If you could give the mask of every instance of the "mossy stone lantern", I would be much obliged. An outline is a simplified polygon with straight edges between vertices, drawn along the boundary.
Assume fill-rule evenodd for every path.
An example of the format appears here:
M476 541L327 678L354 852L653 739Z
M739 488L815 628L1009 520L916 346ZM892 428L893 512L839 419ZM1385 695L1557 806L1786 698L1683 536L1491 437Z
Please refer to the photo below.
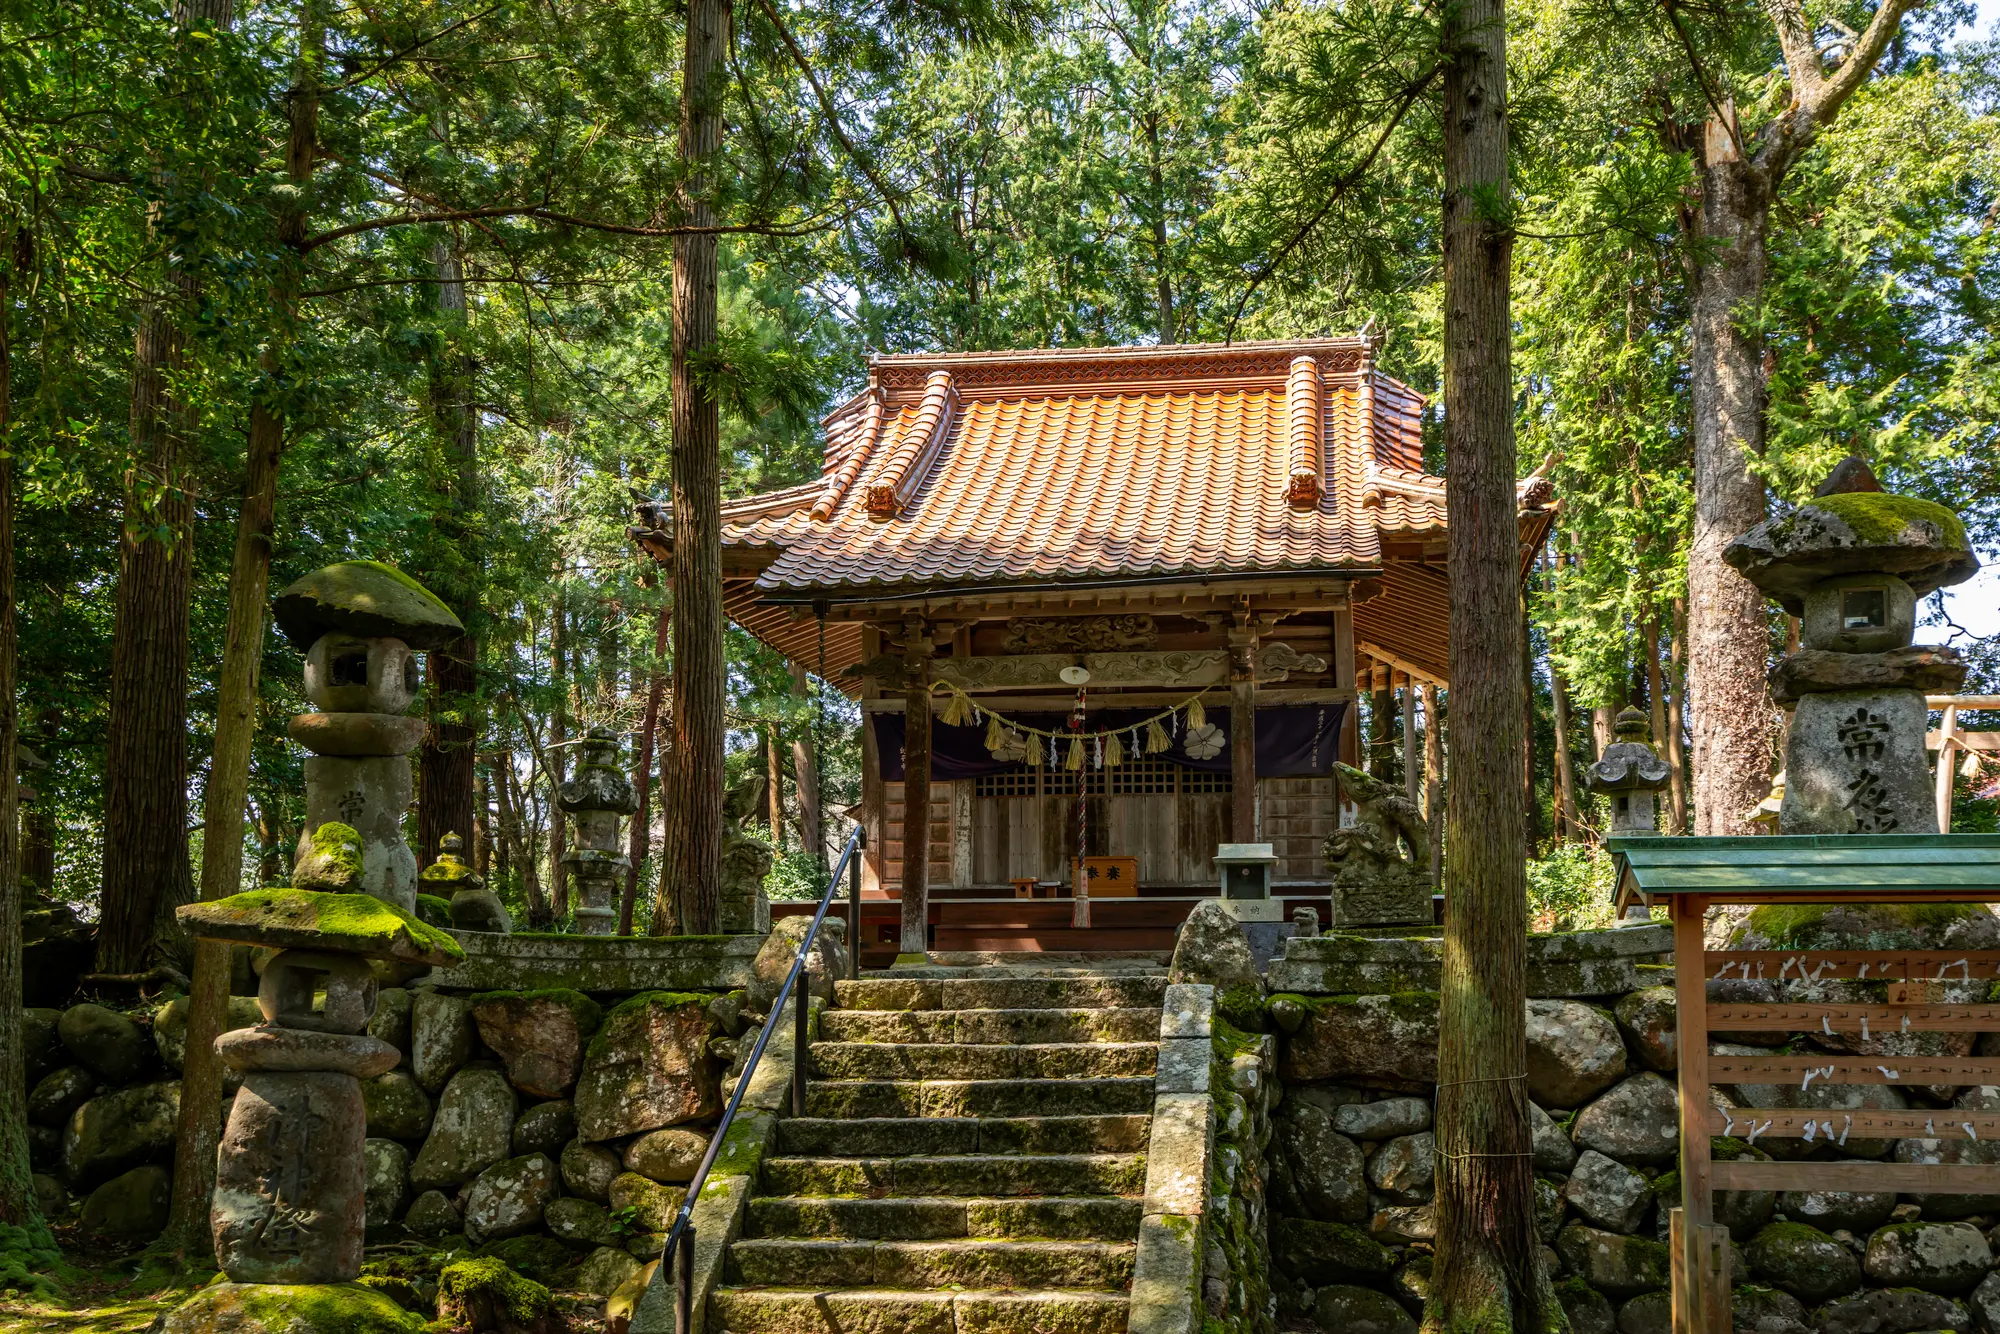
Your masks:
M305 692L318 711L294 716L288 734L312 753L306 761L307 813L298 858L306 857L314 829L332 821L353 828L361 838L360 890L408 911L414 909L418 870L415 856L402 836L402 818L414 793L409 755L426 734L424 719L406 716L419 684L414 652L439 648L465 633L462 624L444 604L409 575L377 561L348 561L325 567L291 584L274 597L274 613L281 632L306 654Z
M1970 577L1979 568L1957 515L1935 502L1883 492L1864 461L1846 460L1812 499L1755 527L1725 548L1724 559L1801 622L1802 647L1777 664L1769 678L1773 702L1794 709L1786 744L1785 789L1777 823L1780 834L1937 833L1938 827L1925 750L1926 692L1952 692L1962 684L1966 666L1950 647L1913 646L1916 598Z

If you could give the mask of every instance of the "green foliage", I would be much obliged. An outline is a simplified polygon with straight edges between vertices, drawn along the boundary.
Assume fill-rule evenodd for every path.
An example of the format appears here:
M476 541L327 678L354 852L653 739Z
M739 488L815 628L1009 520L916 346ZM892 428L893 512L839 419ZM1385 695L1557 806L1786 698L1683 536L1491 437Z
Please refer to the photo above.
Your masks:
M0 1222L0 1289L23 1289L51 1297L59 1290L49 1273L61 1264L61 1254L45 1227L28 1228Z
M1612 900L1612 860L1601 848L1587 844L1570 843L1556 846L1547 856L1527 862L1529 916L1531 929L1538 931L1571 931L1611 925L1615 918Z

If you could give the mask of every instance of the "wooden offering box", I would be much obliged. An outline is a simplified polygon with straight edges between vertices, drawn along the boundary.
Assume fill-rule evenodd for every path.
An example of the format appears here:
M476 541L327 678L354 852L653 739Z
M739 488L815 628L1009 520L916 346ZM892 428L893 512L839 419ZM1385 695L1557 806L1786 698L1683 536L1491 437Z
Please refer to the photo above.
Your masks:
M1138 859L1134 857L1105 857L1087 857L1082 859L1082 883L1088 896L1092 898L1136 898L1138 893Z
M1712 1193L1717 1190L1971 1193L2000 1193L2000 1166L1906 1164L1869 1161L1712 1161L1711 1136L1796 1139L2000 1137L2000 1114L1952 1111L1948 1121L1934 1110L1834 1111L1716 1108L1710 1099L1713 1084L1779 1084L1814 1078L1835 1084L2000 1084L2000 1058L1967 1056L1926 1059L1824 1056L1719 1056L1689 1035L1748 1030L1867 1034L1870 1030L2000 1031L2000 1004L1937 1004L1929 999L1930 983L2000 979L2000 951L1848 950L1705 950L1704 911L1720 904L2000 903L2000 835L1811 835L1799 836L1613 838L1618 903L1667 908L1675 931L1682 1204L1671 1215L1673 1326L1676 1334L1730 1334L1729 1232L1713 1222ZM1709 1004L1707 982L1734 978L1806 982L1840 978L1887 984L1882 1003Z

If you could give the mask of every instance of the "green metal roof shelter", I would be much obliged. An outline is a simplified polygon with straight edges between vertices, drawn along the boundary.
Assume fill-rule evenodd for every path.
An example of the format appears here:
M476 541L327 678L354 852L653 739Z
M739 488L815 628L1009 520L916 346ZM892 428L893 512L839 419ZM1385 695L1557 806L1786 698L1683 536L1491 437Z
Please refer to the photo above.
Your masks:
M1878 902L2000 901L2000 834L1793 835L1702 837L1670 836L1614 838L1609 841L1616 876L1614 895L1620 911L1635 900L1650 906L1671 896L1716 896L1737 903L1861 901Z

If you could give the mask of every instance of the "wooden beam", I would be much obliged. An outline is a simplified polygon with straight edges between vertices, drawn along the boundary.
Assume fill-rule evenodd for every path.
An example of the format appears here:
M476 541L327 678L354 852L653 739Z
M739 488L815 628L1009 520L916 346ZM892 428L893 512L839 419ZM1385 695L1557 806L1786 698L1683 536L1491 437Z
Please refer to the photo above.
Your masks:
M1373 659L1383 665L1405 673L1419 682L1431 684L1441 688L1448 688L1449 682L1445 676L1420 666L1371 641L1361 640L1354 645L1359 653Z
M1736 1108L1728 1112L1712 1107L1708 1109L1706 1135L1747 1137L1753 1133L1760 1138L1804 1139L1810 1134L1815 1142L1824 1140L1918 1138L1967 1143L2000 1138L2000 1113L1977 1113L1951 1108L1922 1109L1906 1111Z
M1259 687L1256 696L1259 708L1293 705L1315 705L1352 701L1356 696L1352 688L1288 687ZM1029 712L1067 713L1075 698L1073 689L1061 694L976 696L979 707L1005 714ZM1091 694L1092 710L1134 708L1162 709L1186 703L1195 690L1179 691L1135 691L1124 693ZM863 712L902 712L906 707L902 696L860 701ZM933 696L933 714L941 714L947 706L946 700ZM1215 701L1221 692L1210 694L1209 701Z
M1926 704L1928 709L1938 709L1950 706L1971 710L2000 709L2000 695L1926 695Z
M1893 1030L1910 1031L1982 1032L2000 1029L2000 1004L1931 1005L1725 1004L1707 1007L1708 1032L1736 1032L1781 1030L1804 1031L1859 1032L1865 1022L1878 1034Z
M2000 1058L1856 1058L1825 1056L1742 1056L1710 1054L1710 1078L1717 1083L1797 1084L1811 1076L1819 1084L1918 1085L2000 1084Z
M1763 1162L1741 1159L1714 1164L1712 1181L1717 1189L1774 1191L1797 1190L1864 1193L1982 1194L2000 1193L2000 1166L1953 1163L1945 1164L1894 1163L1870 1161L1827 1161Z

